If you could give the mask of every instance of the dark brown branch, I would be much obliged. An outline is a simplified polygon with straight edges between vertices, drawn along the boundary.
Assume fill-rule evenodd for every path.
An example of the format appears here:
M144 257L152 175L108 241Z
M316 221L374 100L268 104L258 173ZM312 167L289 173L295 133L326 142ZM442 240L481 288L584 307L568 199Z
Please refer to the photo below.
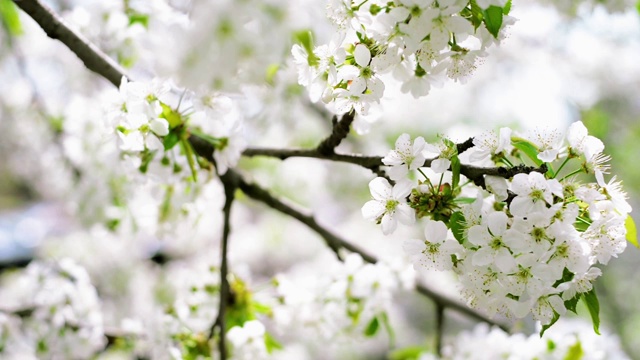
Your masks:
M321 155L330 155L335 153L335 148L340 144L342 140L346 138L350 130L350 127L355 117L355 111L353 110L348 113L343 115L339 122L337 120L337 116L333 116L333 126L332 133L324 140L318 145L317 150Z
M436 354L440 358L442 355L442 347L444 331L445 312L445 308L439 304L436 304L436 321L435 344Z
M243 156L251 157L260 156L274 157L283 160L293 157L300 157L313 158L355 164L371 170L371 169L379 167L383 165L381 161L382 157L376 156L367 156L355 154L339 154L333 153L327 154L323 154L316 149L281 149L259 148L248 148L243 152Z
M456 144L458 154L460 154L466 151L475 146L473 143L473 138L470 138L468 139L462 143Z
M83 36L69 27L62 18L53 12L48 6L37 0L14 0L15 4L19 7L38 23L48 36L54 39L58 39L76 54L80 58L87 68L103 77L118 87L125 72L116 62L111 59Z
M219 333L218 346L221 360L227 359L226 343L226 312L230 297L229 283L227 278L228 272L228 245L231 228L230 223L230 218L231 208L235 198L235 191L237 187L237 176L230 172L220 177L224 187L225 197L225 201L223 209L224 218L223 223L223 232L221 244L220 290L220 299L218 315L216 320L210 329L209 338L213 338L217 326Z
M33 259L30 257L21 257L19 258L13 258L6 261L4 261L0 262L0 273L4 272L4 271L27 267Z

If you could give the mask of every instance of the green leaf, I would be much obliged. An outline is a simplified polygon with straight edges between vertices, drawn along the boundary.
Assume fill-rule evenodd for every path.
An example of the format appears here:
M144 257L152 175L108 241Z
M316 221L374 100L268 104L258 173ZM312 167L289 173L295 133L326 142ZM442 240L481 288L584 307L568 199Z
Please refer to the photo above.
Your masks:
M630 215L628 215L625 221L626 237L626 239L636 247L640 247L638 242L637 231L635 223L633 219Z
M477 4L476 0L471 0L470 2L470 6L471 16L469 19L474 27L474 29L476 29L482 24L484 16L483 11Z
M508 15L510 12L512 5L512 0L508 0L504 7L503 8L503 13L504 15Z
M545 331L548 329L557 322L560 317L559 313L557 313L554 309L554 315L550 323L546 325L542 326L541 332L540 333L540 337L542 337Z
M416 360L420 357L422 353L426 352L426 348L419 346L412 346L393 351L389 356L389 360Z
M636 9L640 15L640 0L638 0L636 4Z
M574 279L575 274L569 270L565 267L563 270L563 273L561 278L556 281L553 285L554 288L557 288L560 284L568 282Z
M588 292L583 294L582 298L586 304L591 316L595 333L600 335L599 328L600 323L599 314L599 303L596 292L595 293L595 287Z
M181 115L169 106L161 102L160 103L163 111L162 112L159 118L163 118L167 120L169 124L170 129L173 129L179 126L183 123Z
M465 220L464 215L459 211L455 211L451 216L449 222L449 227L457 241L462 244L464 240L464 232Z
M575 344L570 347L569 348L563 360L581 360L584 356L585 355L583 350L581 346L581 342L578 340Z
M565 308L570 311L577 314L577 309L576 309L578 301L579 301L582 295L583 294L577 294L575 297L569 300L564 301Z
M279 69L280 69L279 64L272 64L267 68L265 80L268 84L273 86L275 83L275 79Z
M180 136L174 132L171 132L165 136L163 140L163 145L165 150L169 150L173 148L180 140Z
M318 57L313 52L314 48L314 44L313 35L312 31L307 29L308 30L299 30L294 33L294 38L295 42L299 43L306 51L308 55L308 62L309 66L316 66L319 61Z
M502 25L503 19L503 8L495 6L490 6L488 9L484 10L484 18L483 20L488 31L497 39L499 34L500 29Z
M141 24L144 28L148 28L149 19L149 15L145 14L137 13L131 13L128 15L129 21L129 26L136 24Z
M459 184L460 178L460 172L461 164L459 159L458 156L453 156L451 159L452 182L452 189L455 191Z
M378 331L380 326L377 316L374 316L370 322L368 324L365 329L364 334L367 337L373 337Z
M536 166L540 166L543 162L538 158L539 150L536 145L526 139L514 137L512 140L512 145L516 148L521 151L534 162Z
M275 350L279 350L283 349L283 347L270 333L266 332L264 336L265 346L268 353L270 354Z
M9 0L0 0L0 21L5 28L6 28L10 35L16 36L21 35L23 31L19 16L19 13L16 6L13 1Z

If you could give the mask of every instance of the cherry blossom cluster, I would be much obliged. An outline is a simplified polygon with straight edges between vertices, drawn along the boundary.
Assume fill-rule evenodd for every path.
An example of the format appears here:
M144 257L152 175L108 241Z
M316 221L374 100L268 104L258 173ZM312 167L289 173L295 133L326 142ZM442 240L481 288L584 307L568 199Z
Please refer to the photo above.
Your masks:
M447 77L456 81L465 82L487 54L486 49L500 42L504 27L513 23L514 19L509 17L510 1L502 0L471 1L463 0L403 0L389 1L367 0L361 2L348 0L329 0L327 7L329 17L339 29L329 43L315 47L310 34L304 34L298 38L300 43L293 46L292 51L298 70L300 84L307 87L312 101L323 100L335 113L345 113L353 109L362 115L366 115L372 103L378 103L384 94L385 84L380 76L389 73L402 84L401 90L405 93L409 92L416 98L427 95L432 85L438 85Z
M69 259L64 259L55 263L34 262L7 287L3 287L0 305L0 353L11 358L88 358L104 347L107 340L104 334L101 306L95 287L91 284L88 274L84 269Z
M455 360L478 359L478 349L482 349L482 359L498 359L502 358L517 359L568 359L577 357L583 359L597 360L614 359L630 359L621 349L619 339L613 335L605 334L601 336L594 334L587 323L577 320L571 320L559 321L554 329L545 334L542 338L536 334L528 336L521 334L511 335L497 328L490 328L484 324L480 324L470 331L464 331L457 336L443 348L442 357L427 354L421 355L420 360L433 360L438 359Z
M191 135L195 135L208 142L214 147L213 157L218 174L224 174L228 168L236 165L246 144L242 131L243 116L237 104L231 98L221 95L198 95L184 91L178 100L175 108L168 104L172 103L171 83L154 78L151 82L130 82L124 77L118 93L111 101L112 106L106 111L106 121L116 129L120 142L120 149L133 166L143 173L149 172L164 180L170 177L195 180L201 168L207 169L200 164L193 148L188 140ZM180 111L180 106L184 106L184 111Z
M389 328L387 314L391 307L393 296L396 292L412 289L415 285L415 274L411 268L397 263L380 262L376 264L366 264L359 254L347 254L343 263L336 263L328 276L319 278L311 274L297 278L282 274L276 277L275 282L278 302L273 308L274 319L279 328L289 331L293 328L312 337L318 336L326 340L336 339L345 334L352 336L373 336L378 329Z
M568 310L575 311L576 302L582 297L591 307L598 308L592 283L602 273L597 264L606 265L611 257L617 257L626 247L626 224L631 210L620 183L614 176L607 182L604 175L609 172L608 157L603 154L604 146L600 140L589 135L581 121L571 124L564 138L558 131L538 130L516 137L508 127L476 137L468 154L469 164L461 164L457 145L445 138L434 144L427 143L420 136L412 141L406 133L400 136L394 149L381 161L389 167L388 174L395 184L382 177L372 180L369 185L373 199L362 206L363 217L381 224L383 233L390 234L397 228L397 224L413 225L419 218L424 229L424 239L406 241L404 247L416 267L440 270L452 270L459 275L462 294L470 306L493 315L497 313L510 317L522 318L530 313L544 325L550 325ZM481 167L489 164L498 170L493 176L471 173L490 169ZM418 181L413 180L416 171L423 178ZM467 183L461 174L470 174Z

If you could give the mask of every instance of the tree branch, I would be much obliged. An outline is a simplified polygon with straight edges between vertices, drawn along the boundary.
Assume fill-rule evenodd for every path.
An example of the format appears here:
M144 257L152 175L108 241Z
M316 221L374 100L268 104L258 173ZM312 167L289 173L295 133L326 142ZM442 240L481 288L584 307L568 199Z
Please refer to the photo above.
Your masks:
M218 343L221 360L227 360L226 341L226 311L231 296L227 277L228 273L228 246L230 231L231 231L230 220L231 207L235 198L234 194L237 187L237 177L232 173L228 172L220 177L224 187L225 197L225 201L223 209L224 219L223 232L221 244L220 290L220 298L218 315L216 320L210 329L209 338L213 338L216 326L219 330L219 341Z
M439 304L436 304L436 321L435 344L436 354L440 358L442 355L443 336L444 334L445 308Z
M98 48L79 33L71 29L61 17L53 12L49 7L38 0L14 0L14 3L38 23L48 36L54 39L58 39L76 54L80 58L87 68L103 77L118 87L125 72L116 62L111 59Z
M316 232L324 239L326 244L339 256L339 249L345 249L351 252L359 254L364 260L370 263L377 263L378 259L374 256L332 233L332 232L318 224L314 217L307 211L299 208L275 197L266 190L255 184L248 183L236 173L240 190L253 199L263 203L272 208L286 215L293 217ZM506 326L496 322L457 301L440 294L423 284L418 284L416 287L417 292L432 299L438 306L447 307L466 315L477 320L501 327L503 329L508 330Z
M334 116L332 121L333 125L332 133L324 140L317 146L317 150L320 154L325 155L330 155L335 153L335 148L340 144L342 140L346 138L350 130L350 127L355 117L355 111L351 110L350 112L343 115L339 122L337 120L337 116Z

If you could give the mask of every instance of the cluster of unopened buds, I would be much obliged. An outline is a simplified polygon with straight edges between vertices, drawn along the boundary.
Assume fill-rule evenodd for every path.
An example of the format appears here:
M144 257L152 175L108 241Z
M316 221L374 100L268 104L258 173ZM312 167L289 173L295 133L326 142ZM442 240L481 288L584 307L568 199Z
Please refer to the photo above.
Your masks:
M625 249L627 228L633 224L629 214L631 210L620 183L614 176L607 182L604 177L609 171L609 156L603 154L604 146L600 140L589 135L582 122L574 122L564 138L556 131L534 131L521 137L513 135L511 129L503 128L498 133L488 132L460 146L443 137L437 144L428 144L421 136L412 141L406 133L400 136L394 149L381 161L388 166L388 179L378 176L369 185L373 199L362 206L363 217L381 224L383 234L392 234L399 224L414 225L417 219L423 219L424 239L405 241L404 248L416 267L440 270L452 270L458 275L464 297L470 306L493 315L499 313L508 317L522 318L530 313L543 324L543 331L568 310L575 311L577 301L582 298L592 313L597 332L597 299L592 283L602 273L597 264L605 265ZM461 158L470 161L462 165ZM414 180L417 173L421 180Z
M383 96L385 85L379 75L389 73L402 84L401 90L405 93L409 92L416 98L427 95L432 85L441 84L445 77L463 82L474 72L489 47L500 42L503 29L515 21L508 15L512 1L500 0L472 1L464 0L402 0L390 1L366 0L361 2L348 0L330 0L327 6L329 18L337 25L338 31L329 44L314 46L311 34L304 32L298 34L299 45L294 45L292 52L298 71L300 84L308 88L312 101L324 100L336 113L345 113L353 109L362 115L366 115L372 103L378 103Z

